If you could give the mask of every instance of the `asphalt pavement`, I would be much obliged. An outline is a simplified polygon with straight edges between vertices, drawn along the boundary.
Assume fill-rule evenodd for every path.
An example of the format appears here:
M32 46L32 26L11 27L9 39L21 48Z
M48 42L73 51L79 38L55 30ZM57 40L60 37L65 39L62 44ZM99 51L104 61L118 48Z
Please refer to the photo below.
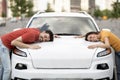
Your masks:
M96 20L96 22L100 29L109 29L120 38L120 17L119 19L115 19L101 20Z
M0 37L2 35L10 32L17 28L24 28L27 24L27 23L29 20L29 18L27 18L25 19L12 21L10 20L6 20L6 25L4 26L0 26Z

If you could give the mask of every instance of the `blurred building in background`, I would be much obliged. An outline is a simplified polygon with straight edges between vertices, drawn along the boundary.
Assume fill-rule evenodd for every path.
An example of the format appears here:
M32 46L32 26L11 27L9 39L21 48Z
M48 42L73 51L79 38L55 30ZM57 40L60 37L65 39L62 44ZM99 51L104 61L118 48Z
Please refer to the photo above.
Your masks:
M43 11L47 10L48 6L52 8L51 9L57 12L62 12L66 11L64 12L77 11L83 10L86 11L90 11L92 14L93 12L95 8L95 7L99 7L100 10L109 9L107 10L112 10L112 6L110 5L114 4L112 3L117 1L115 0L33 0L34 7L33 8L34 12L39 11ZM3 15L7 15L7 17L12 17L12 13L9 7L10 7L10 3L9 0L0 0L0 17Z
M7 1L5 0L0 0L0 17L6 17L7 13Z
M2 1L0 0L0 18L2 15Z

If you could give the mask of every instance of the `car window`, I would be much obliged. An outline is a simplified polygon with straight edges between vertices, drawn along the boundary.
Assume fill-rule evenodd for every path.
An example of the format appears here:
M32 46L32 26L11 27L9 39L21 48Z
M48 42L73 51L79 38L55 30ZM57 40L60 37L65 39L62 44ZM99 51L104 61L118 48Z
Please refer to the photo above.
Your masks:
M79 17L37 17L33 18L33 19L30 24L29 27L41 27L42 25L47 23L49 25L49 29L51 29L54 33L55 34L76 34L74 35L79 34L85 34L90 31L97 31L97 30L94 23L93 23L91 19L86 17L87 18Z

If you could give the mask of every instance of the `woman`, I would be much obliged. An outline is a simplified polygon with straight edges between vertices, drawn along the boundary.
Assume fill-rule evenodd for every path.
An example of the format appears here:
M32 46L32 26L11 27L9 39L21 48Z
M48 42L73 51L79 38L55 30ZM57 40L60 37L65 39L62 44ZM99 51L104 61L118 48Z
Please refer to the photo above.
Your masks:
M107 30L103 30L99 32L90 32L85 35L85 40L88 41L95 42L100 41L104 42L100 44L99 42L99 44L89 45L88 48L92 49L97 47L104 48L108 48L112 47L115 51L116 60L117 70L117 76L118 80L120 80L120 62L119 64L120 58L120 40L116 35L111 32Z

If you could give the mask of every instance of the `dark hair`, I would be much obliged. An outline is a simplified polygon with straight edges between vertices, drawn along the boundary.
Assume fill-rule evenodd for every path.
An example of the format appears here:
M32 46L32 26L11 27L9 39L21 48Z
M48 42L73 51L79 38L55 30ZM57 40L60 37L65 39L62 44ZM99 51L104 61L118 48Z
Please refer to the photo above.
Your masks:
M85 40L88 41L88 39L87 39L89 35L94 34L99 34L101 32L96 32L92 31L94 32L88 32L85 36Z
M53 41L54 39L54 35L52 31L50 30L46 30L44 31L50 35L50 40L48 41Z

